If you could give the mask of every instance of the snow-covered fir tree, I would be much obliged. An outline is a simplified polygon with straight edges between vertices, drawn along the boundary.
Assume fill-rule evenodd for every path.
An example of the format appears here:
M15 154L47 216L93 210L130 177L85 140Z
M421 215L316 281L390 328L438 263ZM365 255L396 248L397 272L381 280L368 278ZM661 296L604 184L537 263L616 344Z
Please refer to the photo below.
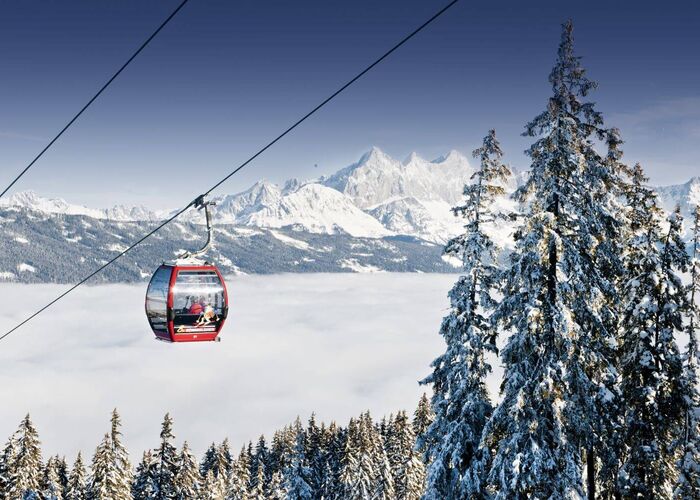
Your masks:
M411 424L405 411L400 411L391 422L391 429L387 431L386 448L394 483L394 492L397 500L419 500L423 494L425 487L425 466L419 452L415 448L416 441Z
M310 486L312 490L313 497L318 499L321 495L320 488L323 480L325 455L324 442L325 428L317 426L316 417L313 412L307 424L305 435L305 443L306 441L305 452L306 460L310 469Z
M176 448L172 443L174 436L172 431L173 421L169 414L166 414L162 423L160 437L161 442L159 447L154 451L154 482L156 490L154 499L162 500L175 498L176 494L175 479L177 473L178 463L178 454Z
M155 474L156 470L156 462L151 451L147 450L143 454L141 462L138 465L135 472L134 483L132 487L132 495L135 500L145 500L155 498L157 490Z
M270 500L285 500L287 496L282 475L279 471L275 471L272 475L270 482L267 488L267 498Z
M516 234L516 244L505 279L503 295L493 317L503 329L513 332L501 354L505 369L501 402L486 426L482 449L493 456L488 475L488 490L499 498L556 498L575 497L584 495L582 465L586 450L591 465L595 465L592 452L606 434L601 425L616 382L615 359L609 348L615 341L610 298L616 295L615 276L607 272L619 266L619 245L601 245L607 238L619 238L618 205L614 199L621 183L618 172L593 147L594 139L605 139L608 131L602 129L602 119L592 103L583 101L596 84L588 79L573 49L572 24L564 25L556 63L549 77L553 93L546 110L526 126L526 135L537 138L527 152L532 161L530 175L515 196L525 207L524 221ZM590 481L589 493L593 494L595 482Z
M264 436L260 436L255 447L255 451L252 455L251 460L251 465L250 470L255 470L254 475L251 475L250 488L250 496L254 499L263 499L265 496L265 488L268 481L267 470L268 452L266 442Z
M207 474L202 487L200 499L205 500L224 500L226 496L225 482L223 476L216 477L211 469Z
M216 458L217 452L217 446L213 441L204 454L200 467L200 474L202 478L205 478L207 473L215 467Z
M266 494L266 485L265 470L264 463L260 461L257 466L257 470L254 478L252 478L251 484L249 492L249 496L250 500L265 500Z
M349 422L341 460L341 468L339 476L339 483L338 493L341 498L358 499L369 498L372 491L372 471L368 471L362 468L360 462L362 452L360 445L358 422L355 418L351 418Z
M64 499L67 492L68 485L69 469L65 457L61 457L57 455L55 457L58 480Z
M426 460L429 464L426 499L464 498L480 492L479 480L467 473L478 449L482 431L493 410L486 384L486 378L492 369L485 359L486 352L496 352L496 331L489 317L496 304L493 295L497 288L499 270L497 264L497 248L485 229L500 215L492 208L496 197L503 196L511 172L502 161L503 154L493 129L484 138L482 146L474 151L473 156L480 159L480 167L472 176L473 183L464 187L465 204L453 208L455 214L465 219L465 231L448 242L444 253L460 259L463 265L463 273L450 292L451 311L443 320L440 332L446 342L446 351L432 362L433 373L422 382L433 386L432 409L436 415L431 425L421 437L421 444L426 447Z
M264 435L261 435L258 439L258 441L255 447L254 458L256 473L262 466L263 472L263 482L266 483L270 479L269 468L269 450L267 446L267 442Z
M340 483L339 478L341 467L341 458L344 447L344 431L334 421L326 428L323 424L321 427L323 435L322 439L324 451L322 461L323 467L320 475L318 497L326 499L333 499L339 496L339 487Z
M187 442L185 441L179 454L177 466L177 471L175 477L175 498L179 500L184 500L198 497L200 492L202 479L200 474L195 456L191 451Z
M68 481L65 496L65 500L88 500L88 478L84 463L83 464L82 454L78 452L72 468L68 476Z
M2 478L4 499L11 500L38 498L41 486L42 472L42 464L41 451L38 433L31 420L30 416L26 415L18 429L9 440L3 452Z
M631 174L631 169L622 161L623 153L621 149L623 142L619 130L615 128L608 128L605 135L607 150L605 161L606 171L610 173L611 182L606 182L608 189L608 195L605 199L611 213L617 213L616 224L611 224L612 230L608 236L599 240L596 255L596 265L613 285L613 290L609 290L605 295L606 307L600 309L601 315L601 323L605 326L606 336L594 337L595 349L604 354L599 358L607 362L607 369L603 371L606 377L596 402L600 419L595 446L588 449L587 468L588 489L597 488L597 491L589 491L589 499L596 495L606 499L619 497L618 479L622 458L622 445L624 422L622 416L622 400L620 391L619 362L619 348L621 335L623 303L622 296L625 283L625 272L623 258L624 249L630 237L628 216L629 208L625 202L625 194L629 185L628 178Z
M41 486L41 498L44 500L63 500L63 490L60 479L59 472L59 465L60 459L57 457L50 457L47 461L44 470Z
M700 399L698 371L700 363L700 358L698 353L697 336L700 325L700 204L694 208L692 226L691 259L689 293L689 298L686 329L688 337L688 343L683 358L683 369L682 384L684 396L684 408L683 423L679 439L678 479L674 493L674 498L700 499Z
M112 494L112 500L131 500L131 495L130 491L133 480L132 466L129 459L128 452L122 441L121 426L121 420L118 411L114 409L111 416L111 430L110 435L112 447L112 457L114 461L114 479L115 485Z
M115 465L114 449L112 444L111 435L107 432L96 449L92 459L91 474L88 489L88 497L92 500L107 500L111 498L116 494L118 486L117 479L117 473Z
M121 429L121 421L116 408L112 413L110 422L111 426L110 431L104 438L102 442L97 448L94 455L91 469L92 473L89 481L88 494L91 499L131 500L132 496L131 491L133 479L133 475L127 451L122 441Z
M283 473L285 490L289 499L296 500L305 500L314 498L312 489L310 485L312 482L311 476L313 471L308 467L305 449L305 436L302 428L299 424L296 428L296 442L292 460L289 465Z
M0 457L0 496L4 497L7 493L7 489L9 484L12 467L14 463L17 451L17 442L16 437L17 433L14 433L8 440L4 448Z
M217 449L216 462L214 469L218 477L228 478L232 469L233 459L228 438L225 438Z
M341 498L361 499L365 498L388 499L395 497L391 467L379 431L373 424L370 414L366 412L357 419L351 419L348 428L341 463L341 469L339 479L339 494Z
M231 471L233 461L228 440L229 439L225 439L218 447L214 442L210 445L205 454L200 467L200 475L205 478L210 469L216 478L222 477L226 481Z
M243 446L237 459L233 464L228 483L226 494L226 500L248 500L248 486L250 481L249 468L250 457L248 455L247 450Z
M427 430L434 420L435 414L431 406L430 400L425 392L423 393L419 401L413 416L413 427L414 433L417 439L417 444L419 451L424 452L425 448L425 435Z
M683 423L682 364L675 337L682 329L682 314L686 307L686 290L677 273L686 269L689 260L681 238L682 220L678 210L668 217L668 230L662 230L662 214L655 193L645 185L647 180L638 164L633 170L632 179L627 195L630 212L631 237L625 258L627 273L621 354L622 391L624 404L624 455L619 480L622 496L632 498L672 498L676 475L675 465L677 456L674 444L677 431Z
M269 467L271 471L277 470L281 472L285 471L291 464L296 444L296 432L293 426L287 426L282 429L274 433L269 458Z

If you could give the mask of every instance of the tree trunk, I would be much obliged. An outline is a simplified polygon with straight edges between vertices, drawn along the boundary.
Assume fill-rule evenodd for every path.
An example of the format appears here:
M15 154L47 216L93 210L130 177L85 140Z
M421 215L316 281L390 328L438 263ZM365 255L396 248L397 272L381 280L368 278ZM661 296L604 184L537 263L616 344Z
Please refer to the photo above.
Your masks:
M595 452L591 446L587 451L587 496L588 500L595 500Z

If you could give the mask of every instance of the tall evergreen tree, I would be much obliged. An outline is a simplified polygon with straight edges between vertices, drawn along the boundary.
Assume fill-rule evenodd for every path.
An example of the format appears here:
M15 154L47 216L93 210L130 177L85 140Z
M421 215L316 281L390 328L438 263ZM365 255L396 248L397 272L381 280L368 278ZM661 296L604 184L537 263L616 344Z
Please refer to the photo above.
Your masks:
M249 498L252 500L265 500L266 494L266 484L264 462L258 462L255 478L253 478L249 493Z
M136 469L134 481L132 488L132 495L135 500L150 500L156 497L157 492L156 477L156 460L151 451L146 451L143 455L142 459Z
M87 475L81 454L79 451L72 468L68 477L68 482L65 496L65 500L87 500L88 498Z
M255 469L255 475L251 477L251 491L256 492L261 496L264 496L265 486L268 481L268 451L266 442L264 436L261 435L258 440L251 462L251 469Z
M322 462L323 466L320 482L318 495L322 498L327 499L333 499L339 496L340 481L339 477L341 469L341 459L344 447L344 436L343 429L338 427L335 422L331 422L327 429L322 426L324 452Z
M356 472L356 483L362 487L355 493L363 492L367 488L371 497L380 500L387 500L395 497L394 486L390 465L379 430L373 423L369 412L366 412L359 417L357 432L355 436L357 442L356 446L359 453Z
M207 473L215 467L217 456L217 446L213 441L206 451L202 459L200 467L200 474L202 478L206 477ZM214 473L218 474L218 470Z
M613 181L608 183L608 194L615 195L606 199L612 213L617 213L617 225L608 237L600 239L596 265L604 275L609 276L614 286L614 293L606 293L606 307L602 309L601 320L610 334L606 337L597 337L595 349L603 353L602 359L609 363L597 401L600 418L595 447L597 456L593 455L591 447L586 461L589 500L596 498L594 487L598 487L598 498L619 498L618 478L622 460L624 419L622 409L623 403L620 391L619 354L624 304L622 297L625 284L625 273L623 257L625 246L631 237L629 219L630 208L625 202L625 194L629 188L628 178L631 174L631 169L622 162L623 153L621 149L623 142L618 129L610 128L606 133L607 154L605 160L607 171L611 173Z
M425 453L426 443L426 432L434 420L435 414L431 406L430 400L425 392L423 393L414 412L413 421L412 423L414 432L417 439L417 445L418 449L421 453Z
M688 259L681 237L682 221L678 210L669 217L669 229L663 234L661 227L661 212L655 194L648 188L641 168L638 164L633 171L632 182L627 195L631 209L630 220L632 236L626 256L627 273L621 354L622 389L625 413L624 441L626 446L619 481L623 496L634 498L671 498L676 475L674 441L675 431L682 426L683 408L681 380L682 364L675 337L682 329L682 314L686 306L685 290L677 272L686 268Z
M364 450L361 449L360 431L357 420L351 418L348 425L347 434L341 459L341 468L339 476L339 483L338 493L341 498L346 498L349 500L361 500L365 498L370 498L373 492L372 483L373 472L366 469L361 461Z
M49 457L45 466L41 486L41 498L44 500L63 500L63 491L60 480L59 473L59 457Z
M306 430L306 441L305 454L308 465L310 469L310 486L312 490L313 497L318 499L321 495L320 490L323 479L325 458L324 439L324 428L317 426L315 414L313 412L309 419Z
M225 484L223 476L216 477L211 469L207 474L203 484L201 496L201 500L224 500L225 496Z
M199 472L196 460L186 441L185 441L179 454L177 470L175 477L175 498L178 500L185 500L198 497L200 492L202 479Z
M249 472L249 464L250 458L244 446L235 462L234 462L229 479L226 495L226 500L248 500L248 486L250 481Z
M267 498L270 500L286 500L287 496L284 486L282 475L279 471L275 471L272 476L271 480L267 488ZM324 498L323 496L318 498Z
M175 479L178 465L178 456L177 451L172 442L174 438L172 431L173 421L169 414L166 414L163 421L160 435L161 443L154 456L155 462L154 478L156 490L154 499L162 500L174 498L176 497Z
M17 435L19 431L16 431L8 440L0 457L0 497L4 498L7 494L14 465L17 453L17 448L18 444L17 439Z
M34 498L38 498L41 485L42 469L41 449L38 434L28 414L20 424L18 431L14 433L4 451L3 456L3 473L4 499L9 500L14 500Z
M296 428L296 443L291 463L284 472L284 484L288 499L293 500L305 500L314 498L312 489L310 485L312 472L307 463L305 452L305 438L303 430L299 424Z
M268 479L270 475L269 472L269 456L270 452L267 445L267 442L264 435L261 435L259 438L255 448L255 461L258 468L262 464L265 474L265 478Z
M92 460L91 475L88 490L88 496L90 500L107 500L115 497L118 487L118 478L115 463L114 450L111 439L111 435L107 433L96 449Z
M444 252L458 258L463 262L463 274L449 293L452 309L443 321L440 332L447 346L445 353L433 361L433 373L422 382L433 386L432 408L436 418L420 440L427 448L425 461L429 462L426 499L464 498L478 493L480 489L474 478L466 474L478 449L483 427L493 411L485 379L492 368L485 360L485 352L497 352L495 341L497 333L489 317L496 304L492 294L496 291L499 271L497 265L496 246L485 229L499 217L492 207L496 197L505 195L504 187L510 175L508 167L502 163L502 151L494 130L490 130L480 147L473 152L474 157L480 159L480 167L472 176L473 183L464 187L465 203L453 209L454 213L465 218L465 232L449 241Z
M294 451L296 440L296 432L292 426L288 426L276 432L273 437L271 450L269 456L270 468L271 472L278 471L282 473L288 468L291 463Z
M501 498L531 497L536 498L580 496L584 494L582 479L583 451L587 451L593 466L592 451L605 434L601 424L605 415L604 405L614 394L611 390L616 381L615 360L609 348L615 341L610 298L616 295L615 277L607 272L619 266L619 245L600 245L608 238L620 238L614 197L620 182L617 171L593 147L595 138L606 139L601 117L590 102L583 101L596 84L587 78L573 50L572 23L564 25L556 63L549 77L553 93L546 110L527 125L525 134L537 138L527 152L532 161L530 175L515 195L526 207L525 221L516 234L516 245L506 277L503 298L493 316L503 328L513 332L502 353L505 370L502 400L485 430L483 451L494 450L487 485ZM590 480L588 493L593 495L595 482Z
M68 484L69 471L67 463L65 457L59 457L57 454L55 458L57 466L56 466L59 485L60 485L63 498L65 498L67 492Z
M688 343L683 360L683 371L682 384L684 395L684 420L679 444L680 450L680 456L677 466L679 476L674 494L674 498L700 499L700 399L698 371L700 363L700 358L698 353L697 334L700 327L700 203L694 210L692 225L692 244L689 292L688 316L686 329L688 336Z
M417 500L421 498L424 492L425 484L425 466L419 454L415 449L415 439L411 425L405 411L400 411L392 422L392 430L388 433L387 444L387 453L394 482L394 492L398 500Z
M129 459L128 452L122 441L121 426L121 420L117 410L114 409L111 416L111 431L110 436L113 449L112 452L114 463L115 487L112 498L114 500L131 500L131 495L130 491L133 478L132 467Z
M232 469L233 459L228 438L225 438L217 450L215 470L217 477L223 476L225 480L228 477Z
M202 478L206 478L207 473L211 470L216 478L222 477L225 483L226 483L231 472L233 462L228 439L224 439L224 441L218 446L212 443L206 452L200 467L200 474Z
M121 423L118 413L115 408L111 416L111 427L109 432L98 447L93 458L92 471L88 491L91 499L131 500L132 473L127 451L121 440L122 435L120 431Z

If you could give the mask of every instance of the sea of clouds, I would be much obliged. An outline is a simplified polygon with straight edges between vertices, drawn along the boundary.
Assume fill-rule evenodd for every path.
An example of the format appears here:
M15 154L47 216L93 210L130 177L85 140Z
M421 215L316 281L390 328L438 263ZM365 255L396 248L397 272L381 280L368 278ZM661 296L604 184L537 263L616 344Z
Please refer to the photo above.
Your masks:
M79 449L90 455L109 426L109 413L116 406L122 415L124 435L134 462L145 448L156 447L163 414L169 411L174 419L178 444L186 439L198 454L210 444L228 437L235 449L264 433L269 439L271 432L300 417L305 421L314 410L319 421L346 423L349 418L367 409L376 417L403 409L412 411L425 388L416 383L430 372L430 363L445 347L437 330L448 309L447 293L455 280L454 274L308 274L232 277L228 281L232 309L220 343L168 344L153 340L143 311L145 285L108 285L81 287L0 343L0 441L8 438L26 412L30 412L39 430L46 454L62 453L71 459ZM67 288L65 286L1 284L0 331L5 331ZM489 382L495 394L500 373L498 369Z

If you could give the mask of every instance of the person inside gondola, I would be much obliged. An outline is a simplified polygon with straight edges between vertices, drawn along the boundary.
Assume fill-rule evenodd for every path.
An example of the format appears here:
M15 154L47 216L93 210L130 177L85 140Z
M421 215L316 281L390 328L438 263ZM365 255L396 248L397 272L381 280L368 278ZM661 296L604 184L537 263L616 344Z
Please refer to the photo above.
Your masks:
M200 315L204 310L205 306L205 302L203 297L199 297L199 299L193 302L189 310L189 314L198 315Z

